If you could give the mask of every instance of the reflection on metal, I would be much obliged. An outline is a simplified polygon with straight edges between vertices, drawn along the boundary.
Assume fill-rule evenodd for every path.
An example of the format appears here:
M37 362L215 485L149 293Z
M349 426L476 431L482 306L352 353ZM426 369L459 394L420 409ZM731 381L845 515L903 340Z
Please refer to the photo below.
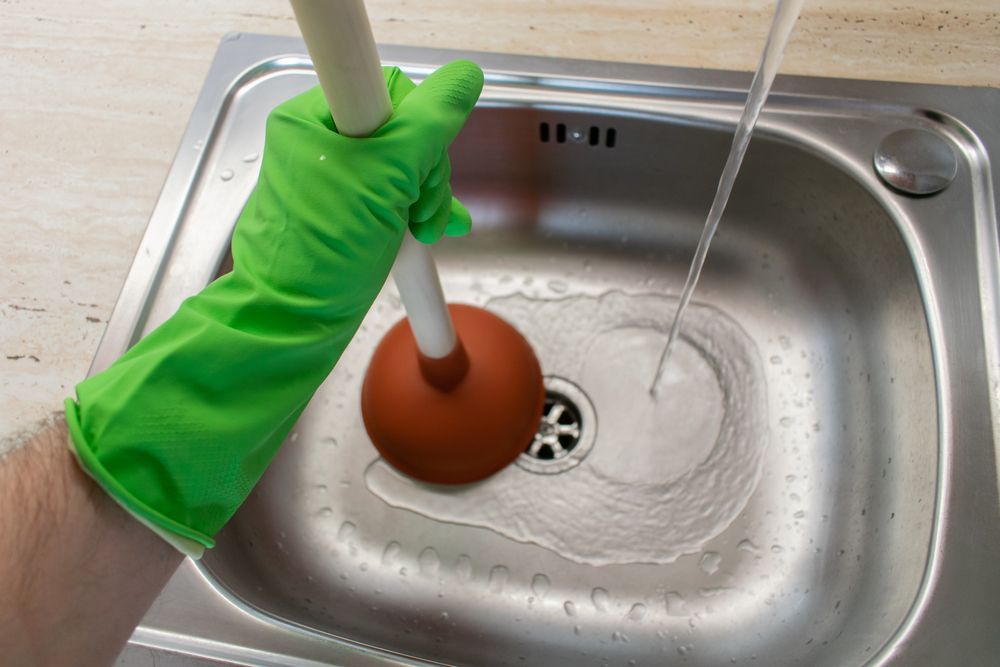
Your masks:
M888 134L879 144L874 156L874 166L877 173L888 185L905 194L920 195L930 195L945 189L957 176L958 162L954 151L948 141L937 133L920 129L905 129Z
M186 562L144 620L133 645L247 664L599 664L677 655L689 664L714 665L755 659L757 664L911 664L988 663L996 658L1000 587L994 391L998 384L997 174L989 168L1000 160L1000 91L778 77L706 268L698 298L732 317L759 349L767 375L769 442L760 483L736 521L707 546L718 569L702 570L697 552L666 565L588 566L486 530L441 522L389 506L364 487L364 472L376 457L357 415L358 384L375 343L403 313L387 287L329 380L320 389L262 482L200 563ZM746 74L389 47L381 55L416 79L457 56L472 57L487 70L487 84L479 107L451 151L455 192L472 210L477 227L468 238L442 242L434 249L450 299L482 304L505 294L555 300L613 290L677 295L750 81ZM100 370L215 277L227 254L232 227L256 180L264 123L273 106L315 84L301 40L235 34L222 43L94 362ZM872 168L872 156L882 138L903 128L929 132L952 149L959 166L949 187L936 197L902 198L887 190ZM649 516L639 506L606 531L628 541L631 526ZM589 128L608 128L591 146ZM540 141L541 123L549 123L550 141ZM588 431L584 404L580 409L582 439ZM591 456L604 452L598 433Z

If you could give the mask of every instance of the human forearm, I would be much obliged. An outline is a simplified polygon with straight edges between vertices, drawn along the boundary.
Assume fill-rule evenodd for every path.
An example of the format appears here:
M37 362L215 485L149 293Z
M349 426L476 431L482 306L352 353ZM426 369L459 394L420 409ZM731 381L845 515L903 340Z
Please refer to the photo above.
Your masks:
M0 460L0 601L0 651L11 664L64 665L106 665L112 662L147 609L182 560L181 555L122 509L79 468L68 448L65 424L59 415L55 424Z

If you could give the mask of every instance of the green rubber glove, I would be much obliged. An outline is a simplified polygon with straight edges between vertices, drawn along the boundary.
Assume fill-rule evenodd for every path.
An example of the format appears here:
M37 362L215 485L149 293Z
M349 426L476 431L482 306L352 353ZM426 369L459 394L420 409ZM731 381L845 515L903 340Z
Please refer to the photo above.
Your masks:
M483 72L472 62L456 61L437 70L417 88L395 67L384 71L395 111L388 121L369 138L349 138L337 134L321 89L313 89L277 107L268 117L260 179L236 226L232 243L234 269L182 304L176 313L106 370L77 385L75 400L66 400L66 418L77 457L86 471L131 513L188 554L199 555L249 494L317 388L331 371L385 282L407 228L421 241L432 242L444 234L462 234L470 228L469 214L451 195L447 151L472 109L483 86Z

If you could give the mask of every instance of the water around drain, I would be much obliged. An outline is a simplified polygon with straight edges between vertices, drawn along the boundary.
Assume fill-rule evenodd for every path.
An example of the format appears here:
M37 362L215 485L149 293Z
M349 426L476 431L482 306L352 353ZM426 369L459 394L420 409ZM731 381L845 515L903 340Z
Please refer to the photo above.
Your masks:
M437 520L488 528L517 541L538 544L574 561L595 565L672 562L685 553L698 552L705 543L725 529L741 511L758 482L767 433L763 363L755 346L735 321L714 308L695 304L664 385L668 390L651 397L647 390L649 378L669 329L677 300L657 295L629 295L615 291L597 297L579 296L544 301L519 295L493 299L487 306L518 327L536 350L545 373L574 379L594 404L598 434L591 454L574 468L557 475L535 475L513 465L483 482L442 492L403 477L379 459L365 471L366 486L388 504L417 512Z

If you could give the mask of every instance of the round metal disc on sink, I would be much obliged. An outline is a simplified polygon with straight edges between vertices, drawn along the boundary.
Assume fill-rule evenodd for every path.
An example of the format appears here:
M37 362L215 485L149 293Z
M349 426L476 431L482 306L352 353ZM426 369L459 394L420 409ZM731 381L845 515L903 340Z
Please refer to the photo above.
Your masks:
M918 129L905 129L888 134L879 144L874 154L874 168L882 180L893 189L910 195L929 195L942 191L953 181L957 173L957 158L949 142L939 135L930 131Z

